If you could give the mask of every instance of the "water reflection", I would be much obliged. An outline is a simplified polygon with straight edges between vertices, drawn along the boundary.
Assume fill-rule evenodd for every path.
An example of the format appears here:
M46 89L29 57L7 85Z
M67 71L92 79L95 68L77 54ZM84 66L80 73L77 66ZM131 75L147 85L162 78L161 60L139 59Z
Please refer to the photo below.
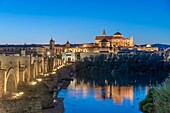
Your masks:
M114 111L124 113L130 112L131 113L142 113L139 109L139 102L143 99L144 99L147 94L148 91L151 84L155 84L161 82L165 79L161 77L152 76L144 75L146 76L135 75L137 76L129 75L104 75L100 74L102 75L97 75L91 76L87 75L85 76L77 75L73 82L72 80L67 90L63 90L59 93L58 97L64 97L65 113L73 113L71 112L78 113L92 113L96 112L99 113L112 112Z
M118 86L112 85L102 86L102 87L97 85L96 86L94 82L93 81L93 86L90 85L90 83L84 83L84 81L82 81L78 83L77 82L76 78L75 80L71 82L68 88L69 89L74 89L76 93L77 92L82 91L82 97L85 98L87 97L88 93L91 93L88 91L92 91L88 89L92 88L94 92L94 95L95 99L102 99L104 101L107 99L111 99L117 104L122 104L123 100L129 100L131 104L133 104L134 92L134 86ZM143 90L140 86L137 88L138 90L139 93L141 91L139 90ZM146 89L149 89L149 87L147 86L145 86ZM146 90L146 93L147 95L147 91L149 90Z

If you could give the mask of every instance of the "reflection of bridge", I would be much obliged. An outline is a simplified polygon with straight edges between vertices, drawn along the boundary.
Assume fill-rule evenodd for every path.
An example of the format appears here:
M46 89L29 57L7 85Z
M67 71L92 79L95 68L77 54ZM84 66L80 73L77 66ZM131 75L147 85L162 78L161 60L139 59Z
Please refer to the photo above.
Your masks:
M44 75L44 74L54 70L57 67L63 64L64 62L61 60L57 60L53 58L34 57L28 57L10 56L0 56L0 96L1 98L4 94L9 93L17 92L17 85L21 82L29 82L33 81L36 77L40 75Z

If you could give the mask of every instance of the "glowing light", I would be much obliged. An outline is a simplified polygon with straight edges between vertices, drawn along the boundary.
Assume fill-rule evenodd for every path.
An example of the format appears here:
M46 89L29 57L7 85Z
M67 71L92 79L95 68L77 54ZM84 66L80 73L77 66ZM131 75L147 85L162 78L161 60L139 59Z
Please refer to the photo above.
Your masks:
M48 72L47 74L44 74L44 76L49 76Z
M48 57L50 54L50 52L47 52Z
M18 92L20 93L15 93L13 97L12 95L12 99L16 99L24 94L24 92Z
M24 92L20 92L17 94L22 95L24 94Z
M38 83L34 81L29 84L31 85L36 85Z
M12 96L12 99L16 99L18 97L16 96Z
M59 102L56 100L56 99L52 101L54 102Z
M35 79L39 82L41 82L43 80L41 79Z
M57 69L54 69L54 71L57 71Z
M52 72L52 74L56 74L56 72Z

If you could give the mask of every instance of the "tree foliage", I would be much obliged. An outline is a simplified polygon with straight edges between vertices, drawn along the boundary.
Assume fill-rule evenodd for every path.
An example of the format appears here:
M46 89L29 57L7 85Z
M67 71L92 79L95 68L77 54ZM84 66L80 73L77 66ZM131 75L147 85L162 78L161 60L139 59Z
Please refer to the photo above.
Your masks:
M156 113L170 113L170 75L169 78L168 78L159 86L154 88L153 99L154 97L154 102Z
M140 103L140 109L146 113L170 113L170 75L162 84L156 87L154 87L150 89L148 94L146 98Z
M92 72L110 72L128 73L132 73L151 74L156 74L169 73L170 69L170 62L164 62L161 56L152 53L144 54L138 53L140 54L136 54L132 55L133 54L127 55L103 55L87 57L82 61L77 62L76 65L76 69L77 71Z

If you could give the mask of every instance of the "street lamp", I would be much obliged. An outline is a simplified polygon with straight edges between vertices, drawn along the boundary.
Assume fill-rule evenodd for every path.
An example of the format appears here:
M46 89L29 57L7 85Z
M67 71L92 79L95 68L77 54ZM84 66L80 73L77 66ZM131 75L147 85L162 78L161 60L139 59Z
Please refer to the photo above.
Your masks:
M48 50L47 54L48 58L50 56L50 52Z

